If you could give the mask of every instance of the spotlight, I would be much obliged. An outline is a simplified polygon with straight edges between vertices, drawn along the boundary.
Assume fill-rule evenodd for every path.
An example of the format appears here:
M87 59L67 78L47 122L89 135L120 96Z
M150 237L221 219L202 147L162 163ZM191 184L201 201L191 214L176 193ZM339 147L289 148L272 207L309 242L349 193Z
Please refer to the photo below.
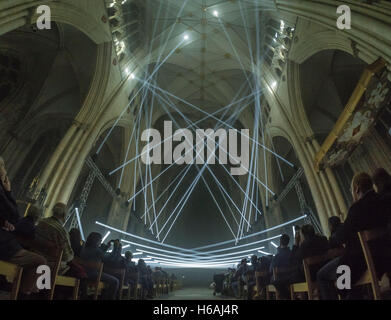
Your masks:
M190 37L186 34L185 36L184 34L184 40L188 40L189 38Z
M130 75L131 79L135 79L135 75L133 73Z
M214 10L213 13L214 16L217 17L219 16L219 14L217 10Z

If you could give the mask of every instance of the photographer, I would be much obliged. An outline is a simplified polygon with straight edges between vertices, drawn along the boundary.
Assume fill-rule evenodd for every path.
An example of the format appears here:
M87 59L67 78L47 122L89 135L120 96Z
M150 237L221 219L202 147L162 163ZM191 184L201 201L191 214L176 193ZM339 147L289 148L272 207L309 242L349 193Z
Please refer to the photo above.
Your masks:
M117 240L110 240L107 245L107 246L111 247L111 245L113 245L113 249L110 253L106 253L103 262L107 265L112 268L125 268L126 266L125 258L123 258L121 254L122 250L122 245L119 239L115 239Z

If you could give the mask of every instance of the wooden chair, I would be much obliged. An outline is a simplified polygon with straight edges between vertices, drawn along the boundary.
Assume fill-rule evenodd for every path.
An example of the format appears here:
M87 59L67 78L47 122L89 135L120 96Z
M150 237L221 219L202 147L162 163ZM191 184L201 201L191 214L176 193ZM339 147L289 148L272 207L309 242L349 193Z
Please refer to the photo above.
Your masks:
M49 300L53 300L55 289L56 284L56 280L62 259L63 254L63 250L61 250L57 255L55 254L54 253L53 258L55 258L54 263L52 266L51 271L51 288L49 294ZM55 252L58 252L56 249ZM57 257L57 258L54 257L58 256Z
M290 289L291 295L291 299L294 300L295 294L298 293L306 293L309 300L313 300L315 291L317 288L316 282L312 281L311 272L311 267L318 265L323 265L329 261L343 254L343 248L332 249L328 250L325 254L306 258L303 261L303 265L304 273L306 281L304 282L291 284Z
M69 287L73 288L73 294L72 296L73 300L78 300L78 297L80 285L80 280L76 278L72 277L58 275L56 278L56 280L55 285L58 286Z
M28 239L21 237L17 237L18 242L24 247L25 247L36 253L40 254L46 257L51 261L54 261L51 264L51 287L48 298L49 300L53 300L56 286L70 287L73 288L73 294L72 296L74 300L78 300L78 296L80 284L80 280L76 278L59 275L58 274L59 269L62 261L63 250L58 248L51 242L43 239L39 240L32 239Z
M142 287L140 283L137 283L136 288L136 300L141 300L142 298Z
M129 298L136 300L137 298L137 292L138 276L138 272L134 272L129 275L129 278L133 280L134 285L129 288L129 292L130 294Z
M168 294L169 292L169 287L168 280L166 278L163 280L163 284L164 294Z
M53 300L55 289L57 286L68 287L73 288L73 292L72 296L73 300L78 300L78 296L80 284L80 280L76 278L72 277L64 276L58 274L59 269L62 259L63 252L61 249L61 251L57 258L53 267L52 274L52 284L49 296L49 300Z
M269 276L269 273L266 271L256 271L255 273L255 277L256 285L255 287L257 292L256 297L261 297L264 289L265 291L265 297L266 295L266 287L265 285L261 285L260 280Z
M94 269L97 271L97 275L96 279L92 280L87 280L87 285L88 289L92 289L94 293L93 294L93 300L97 300L99 295L104 288L104 284L105 283L101 282L101 278L103 270L103 262L85 261L86 260L77 259L78 263L82 265L84 267L88 269Z
M164 295L164 292L163 279L159 278L158 283L158 288L159 294L160 296Z
M269 284L269 285L266 286L266 300L271 300L271 294L272 292L275 296L276 300L279 300L280 298L278 292L274 286Z
M123 298L123 294L125 289L127 293L126 295L128 300L130 299L130 288L129 286L124 284L126 273L126 269L122 268L113 268L105 266L104 266L103 270L104 272L114 276L119 279L119 299L122 300Z
M0 261L0 275L3 275L6 279L6 281L12 284L11 290L10 293L10 299L13 300L17 300L19 292L22 274L23 272L23 268L17 265L3 261Z
M379 228L370 230L358 232L358 235L364 255L367 267L367 269L363 276L355 284L356 286L369 285L371 286L372 292L375 300L381 300L381 291L379 281L377 274L375 265L371 250L369 244L370 241L377 240L387 236L388 232L387 228Z
M271 300L271 295L269 294L273 293L275 296L276 300L280 300L281 298L279 293L275 286L271 284L270 284L266 286L266 298L267 300ZM278 279L282 275L293 272L291 268L286 268L276 267L274 268L273 269L273 279Z

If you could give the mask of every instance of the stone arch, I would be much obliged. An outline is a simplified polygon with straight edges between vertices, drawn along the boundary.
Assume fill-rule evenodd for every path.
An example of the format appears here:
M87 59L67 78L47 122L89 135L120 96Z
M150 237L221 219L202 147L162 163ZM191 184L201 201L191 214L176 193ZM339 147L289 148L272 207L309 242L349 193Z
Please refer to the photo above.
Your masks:
M83 10L70 4L62 2L51 2L50 7L53 21L64 23L68 24L78 29L88 36L89 38L97 44L100 44L105 42L112 41L112 39L109 27L107 23L107 19L102 18L99 25L97 19L88 14ZM32 25L36 23L39 16L34 9L30 20Z
M52 30L42 30L36 33L26 26L8 33L2 36L2 47L19 53L22 58L23 82L16 96L2 105L2 113L13 115L13 121L8 121L8 130L14 132L15 138L4 135L0 138L6 143L2 143L7 161L13 164L10 169L11 178L16 175L35 143L45 134L52 132L52 136L59 137L55 145L58 145L79 113L90 92L90 88L96 74L97 66L95 58L99 50L95 43L87 36L78 29L70 25L59 23L52 23ZM42 172L43 166L47 164L54 151L51 150L43 161L39 161L42 167L37 172ZM16 190L19 194L32 183L27 180L25 186L20 186L21 190ZM83 53L77 45L78 41L85 43ZM75 40L76 45L71 42Z
M268 147L294 165L293 167L280 160L271 153L268 154L267 161L269 167L268 171L272 174L272 184L273 190L276 194L275 199L283 191L288 183L300 168L304 168L304 175L298 180L302 189L307 206L306 215L310 212L307 208L310 208L316 219L320 220L320 215L315 198L314 191L309 181L313 178L309 175L307 161L302 153L301 147L297 146L294 138L290 136L288 132L283 128L274 126L270 128L270 138L268 142ZM274 208L273 214L278 215L281 223L295 218L303 214L301 205L295 187L293 187L289 192L278 208Z
M302 64L304 62L308 59L320 52L326 50L338 50L343 51L352 55L355 54L351 44L351 40L340 33L333 31L328 30L320 32L308 34L305 35L305 40L301 40L300 34L298 35L298 39L292 49L289 56L290 60L298 64Z

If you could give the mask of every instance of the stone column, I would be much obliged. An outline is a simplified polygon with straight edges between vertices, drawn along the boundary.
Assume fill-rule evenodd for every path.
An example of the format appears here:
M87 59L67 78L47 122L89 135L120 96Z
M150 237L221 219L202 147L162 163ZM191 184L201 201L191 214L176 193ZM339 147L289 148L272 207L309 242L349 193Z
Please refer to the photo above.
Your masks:
M329 200L333 209L333 215L331 211L330 213L329 211L329 217L333 216L334 215L338 215L338 217L341 213L340 207L338 205L336 197L336 193L338 193L342 197L341 193L337 184L336 185L332 185L328 178L326 172L320 171L319 174L320 175ZM313 148L316 154L320 148L320 147L315 138L312 140ZM315 158L315 153L314 155L314 160ZM334 182L336 182L335 179Z
M40 178L39 184L38 185L38 189L42 189L46 184L50 184L50 180L49 182L48 179L50 176L53 178L54 173L52 173L53 169L55 169L55 167L60 157L64 152L67 147L68 143L72 140L74 141L76 140L74 136L75 134L79 129L78 125L75 121L68 130L66 134L59 144L51 157Z
M334 174L331 168L327 167L325 170L326 177L328 178L328 188L333 196L334 196L333 199L337 201L338 206L336 214L340 216L340 217L344 217L347 213L347 207L345 202L340 188L337 182ZM316 139L314 139L313 142L315 150L318 151L320 148L320 146Z

